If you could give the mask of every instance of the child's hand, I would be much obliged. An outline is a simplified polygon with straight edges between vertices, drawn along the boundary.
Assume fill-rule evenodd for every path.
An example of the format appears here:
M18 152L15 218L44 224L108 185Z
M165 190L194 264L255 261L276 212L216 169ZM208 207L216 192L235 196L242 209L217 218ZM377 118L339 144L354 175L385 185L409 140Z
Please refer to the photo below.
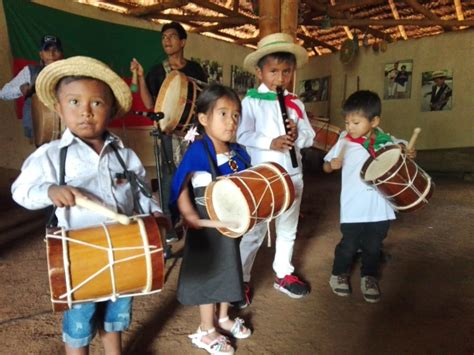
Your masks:
M131 72L132 72L136 70L139 77L143 77L144 73L144 71L142 65L134 58L133 58L130 64L130 68Z
M297 123L291 119L287 119L286 121L287 125L286 126L288 130L288 134L291 138L292 136L293 141L297 141L296 140L298 136L297 125Z
M292 148L294 144L292 137L288 135L283 135L273 139L270 146L270 149L275 150L282 152L285 152Z
M75 200L76 196L88 199L90 198L85 195L78 189L74 187L65 185L63 186L55 185L51 185L48 190L48 196L56 207L71 207L76 205Z
M342 165L342 159L340 158L335 158L330 161L330 165L332 170L337 170L341 169Z
M416 157L416 150L415 148L409 149L406 148L405 151L406 156L411 159L415 159Z
M22 94L25 97L30 97L33 91L33 85L32 87L29 83L25 83L20 86L20 90Z

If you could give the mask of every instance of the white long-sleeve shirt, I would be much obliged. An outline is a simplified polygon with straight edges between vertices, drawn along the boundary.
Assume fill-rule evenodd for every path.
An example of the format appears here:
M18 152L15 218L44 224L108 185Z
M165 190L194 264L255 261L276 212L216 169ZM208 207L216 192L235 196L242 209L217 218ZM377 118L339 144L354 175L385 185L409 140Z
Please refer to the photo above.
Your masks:
M0 91L0 99L7 100L11 100L19 98L23 95L20 89L21 86L26 83L31 84L31 73L28 66L25 66L10 82L6 83Z
M117 178L116 174L121 174L125 171L120 164L110 144L114 142L126 166L128 171L135 172L140 179L145 180L145 169L136 154L130 149L124 147L120 139L116 136L111 134L107 137L102 151L99 155L89 146L66 129L61 139L43 145L27 158L22 167L21 173L12 186L13 199L19 204L28 209L38 209L53 205L48 195L48 190L50 186L59 184L59 173L60 151L62 147L68 146L65 167L65 183L92 195L110 209L130 216L134 214L133 192L129 181ZM76 229L99 224L107 221L106 217L78 206L55 209L58 220L58 225L67 229ZM155 201L138 192L139 196L139 202L146 214L161 210Z
M248 97L246 96L242 102L242 117L237 132L237 142L245 146L251 158L253 165L269 161L278 163L287 170L290 175L302 174L302 167L300 149L312 146L315 137L315 133L307 117L303 103L298 99L292 101L302 110L303 118L298 118L295 109L287 108L288 116L291 119L297 124L298 137L295 143L295 147L298 163L298 168L293 168L289 152L282 152L270 149L270 146L273 139L286 134L281 111L277 100L272 101ZM258 93L267 93L270 91L265 84L261 84L258 89ZM289 95L285 89L284 95Z

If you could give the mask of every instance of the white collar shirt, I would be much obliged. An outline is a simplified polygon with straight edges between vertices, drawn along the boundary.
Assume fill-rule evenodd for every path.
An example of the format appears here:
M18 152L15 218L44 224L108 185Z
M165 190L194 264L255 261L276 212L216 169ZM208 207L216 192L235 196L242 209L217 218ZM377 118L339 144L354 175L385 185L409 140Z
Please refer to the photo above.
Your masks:
M112 134L108 134L102 151L98 154L84 142L66 129L61 139L41 146L24 162L21 173L12 186L13 199L22 206L29 209L41 209L53 204L48 195L48 190L50 186L59 184L59 171L60 151L62 147L68 146L65 167L65 184L73 186L94 197L101 203L114 211L130 216L134 214L133 192L130 182L118 177L117 174L122 174L124 170L110 145L114 143L128 170L135 173L141 180L145 182L145 169L136 154L130 149L124 147L120 139ZM67 229L76 229L99 224L108 221L107 218L81 207L76 206L55 209L58 220L58 225ZM161 210L156 202L139 192L135 191L139 196L139 202L146 214Z
M251 158L253 165L269 161L278 163L285 168L290 175L302 174L302 167L300 149L312 146L315 137L315 133L310 123L306 114L304 104L298 99L292 100L300 109L303 114L303 118L298 118L296 110L287 107L288 117L294 121L297 125L298 137L295 143L295 147L298 163L298 168L293 168L289 152L282 152L270 149L271 142L276 138L286 134L281 111L277 100L271 101L246 96L242 102L242 115L237 132L237 142L245 146ZM258 88L258 93L266 93L271 92L265 84L261 84ZM286 89L284 93L285 96L289 94Z

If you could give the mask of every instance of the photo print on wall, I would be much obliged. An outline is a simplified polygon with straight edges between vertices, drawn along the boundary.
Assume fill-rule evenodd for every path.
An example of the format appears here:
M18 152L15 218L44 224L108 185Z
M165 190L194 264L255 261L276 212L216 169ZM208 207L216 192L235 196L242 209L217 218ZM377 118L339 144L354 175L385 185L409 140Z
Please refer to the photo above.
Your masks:
M236 91L240 98L243 98L246 94L247 90L255 87L256 83L256 79L255 75L245 70L241 67L233 65L231 65L231 87Z
M384 100L399 99L406 99L410 98L411 94L411 89L413 65L413 60L401 60L393 63L389 63L385 65L384 72Z
M191 60L196 62L199 63L207 75L208 77L208 82L209 84L214 83L221 83L222 85L223 73L223 68L222 64L217 63L219 62L208 60L203 60L199 58L197 58L191 57Z
M422 95L421 106L421 111L448 111L452 109L453 89L453 77L452 70L443 69L445 70L438 70L422 72L422 84L421 91Z
M326 77L300 81L299 88L299 97L301 101L305 103L314 102L328 101L329 91L329 85L330 77L328 76Z

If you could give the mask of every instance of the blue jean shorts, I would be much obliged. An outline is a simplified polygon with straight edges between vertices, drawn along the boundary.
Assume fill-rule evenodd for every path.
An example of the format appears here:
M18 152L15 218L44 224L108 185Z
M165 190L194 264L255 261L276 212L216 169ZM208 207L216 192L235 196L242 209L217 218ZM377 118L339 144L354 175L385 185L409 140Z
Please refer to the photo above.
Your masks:
M108 332L120 332L127 329L131 321L131 313L132 297L119 298L114 302L110 301L94 303L92 302L73 305L73 308L64 313L63 324L63 341L71 347L76 348L87 346L91 342L95 335L98 327Z

